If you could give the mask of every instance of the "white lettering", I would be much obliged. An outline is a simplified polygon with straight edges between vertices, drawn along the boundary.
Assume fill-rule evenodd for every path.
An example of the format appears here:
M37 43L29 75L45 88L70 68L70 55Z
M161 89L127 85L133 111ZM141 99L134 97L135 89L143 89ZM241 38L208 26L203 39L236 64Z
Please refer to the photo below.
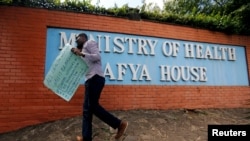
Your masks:
M187 81L190 79L190 73L188 73L189 69L189 66L184 67L186 66L181 66L181 76L182 80Z
M137 73L141 65L139 64L135 65L137 66L136 69L135 69L133 64L128 64L132 73L132 79L133 81L137 80Z
M106 42L105 47L105 53L111 52L110 51L110 36L104 36L105 40L105 44Z
M205 51L204 58L206 59L210 58L208 59L213 59L213 56L211 51L209 47L207 47Z
M133 54L134 53L133 48L133 43L136 43L137 39L135 38L125 38L125 41L128 41L129 44L128 49L129 47L128 54Z
M218 133L218 129L212 129L212 136L219 136Z
M198 67L191 67L190 69L191 77L192 75L191 80L194 81L198 81L199 80Z
M187 43L184 44L185 52L185 57L188 58L206 59L215 60L224 60L235 61L236 59L236 50L235 48L223 47L222 46L218 47L213 47L208 46L204 47L200 44L195 44L195 45ZM195 54L194 52L195 49ZM165 54L168 55L170 54ZM228 59L227 57L228 54ZM164 49L163 51L165 51Z
M105 69L104 70L104 74L105 76L109 76L110 78L110 80L115 80L116 79L113 73L109 63L107 63Z
M176 57L179 50L179 46L180 46L178 42L171 42L165 41L162 46L162 50L164 55L168 57L172 55L174 57ZM169 49L167 53L167 51L166 47L167 48L168 46Z
M214 54L214 59L219 60L221 60L221 57L218 52L218 47L216 45L214 48L213 46Z
M206 71L208 70L204 67L200 67L200 74L199 78L201 78L199 80L203 82L206 82L207 80Z
M151 41L152 40L147 40L149 46L151 51L150 50L150 55L155 55L155 48L158 41L157 40ZM153 43L152 44L152 42L153 42Z
M196 44L196 58L200 58L199 59L203 58L202 52L203 48L203 46L198 44L197 46Z
M164 81L171 81L171 77L170 66L168 66L160 65L161 71L161 79L159 80Z
M168 57L172 54L172 47L170 46L170 42L167 41L163 43L162 48L163 54ZM166 47L167 48L168 46L168 53L167 51Z
M118 68L118 79L116 80L123 80L123 75L125 75L126 74L127 64L117 64Z
M173 55L172 56L176 57L178 52L179 52L179 48L180 46L178 42L174 42L170 45L172 45L173 51Z
M119 37L115 37L114 40L114 46L115 44L114 51L116 53L123 53L124 52L124 48L123 43L124 43L124 39Z
M132 75L131 80L134 81L140 81L144 80L149 81L151 80L150 74L148 70L146 65L136 64L137 65L133 64L118 63L117 66L117 71L118 73L117 80L120 81L124 80L124 76L125 77L128 70L128 73L130 69ZM105 68L104 71L104 75L108 77L109 77L110 80L116 80L116 77L115 77L111 67L109 63L107 63Z
M142 68L141 74L139 80L143 80L143 77L145 77L147 81L151 80L151 78L147 69L146 65L143 65Z
M138 53L136 54L142 55L140 54L148 55L147 48L146 50L147 42L145 39L138 39Z
M179 81L181 76L181 73L179 72L181 72L179 67L177 66L173 66L171 70L171 77L173 81Z
M95 39L93 35L91 34L89 34L89 40L91 40L95 41Z
M160 45L158 44L158 40L154 40L153 38L147 38L131 36L121 35L115 35L99 33L100 34L92 33L88 35L90 40L96 40L98 44L99 51L104 53L113 53L119 55L123 55L127 52L127 56L122 56L122 60L126 59L130 60L135 57L139 61L135 60L140 64L125 63L117 63L115 67L117 67L117 73L113 73L113 69L108 62L106 65L104 71L104 75L108 77L111 80L115 80L122 81L126 78L127 80L126 74L131 77L131 81L140 81L145 80L147 81L151 80L150 74L147 65L154 67L158 62L164 62L161 57L163 56L168 57L177 57L179 52L184 48L184 56L179 57L185 57L183 64L190 64L184 61L191 59L198 59L195 61L202 61L201 59L228 61L237 61L237 49L238 48L224 45L214 45L198 43L186 42L182 43L183 41L178 42L174 40L166 40ZM172 82L183 81L204 82L208 81L207 70L209 70L205 67L199 66L177 66L181 62L177 62L172 66L160 65L160 81L174 81ZM70 44L75 47L75 36L79 33L73 33L59 32L60 38L60 42L59 49L62 49L66 44ZM144 59L142 55L150 57L153 60L149 60ZM176 58L177 61L183 61L182 59ZM146 62L146 65L142 65L141 62ZM209 68L213 66L208 64ZM119 59L114 57L117 61ZM163 54L156 54L161 53Z
M231 61L235 61L236 59L236 53L235 48L229 48L228 50L229 60Z
M212 129L212 136L246 136L246 134L247 136L246 131L234 131L231 129L227 131L220 131L217 129Z
M185 52L185 57L188 58L194 58L195 57L194 52L194 46L195 45L186 43L184 44Z
M67 37L65 32L61 32L59 33L60 35L60 44L59 48L60 50L64 48L63 47L67 44L74 45L73 43L75 43L75 38L77 34L73 33L70 34L70 37L68 41L67 38Z
M219 50L221 50L222 60L226 60L226 54L227 48L225 47L220 47Z
M98 44L99 52L102 52L101 45L101 37L102 39L101 35L97 35L98 40Z
M170 67L172 66L166 66L162 65L160 66L161 72L161 81L175 81L175 82L180 80L181 78L184 81L194 81L205 82L207 81L206 68L204 67L198 67L180 66L176 66Z

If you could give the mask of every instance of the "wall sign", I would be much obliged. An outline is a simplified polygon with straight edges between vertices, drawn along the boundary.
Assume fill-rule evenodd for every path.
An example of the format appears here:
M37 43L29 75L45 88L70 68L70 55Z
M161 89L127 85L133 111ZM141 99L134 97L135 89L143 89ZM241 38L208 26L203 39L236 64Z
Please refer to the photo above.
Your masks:
M47 28L47 35L46 57L45 74L46 74L53 61L63 47L68 43L75 47L75 36L84 31L89 37L89 39L97 41L99 43L99 47L102 57L102 64L106 79L106 84L117 85L215 85L230 86L234 85L239 86L248 86L249 84L246 59L245 52L245 48L241 46L227 45L196 42L163 38L114 33L82 30L77 30L57 28ZM81 83L85 83L83 79Z

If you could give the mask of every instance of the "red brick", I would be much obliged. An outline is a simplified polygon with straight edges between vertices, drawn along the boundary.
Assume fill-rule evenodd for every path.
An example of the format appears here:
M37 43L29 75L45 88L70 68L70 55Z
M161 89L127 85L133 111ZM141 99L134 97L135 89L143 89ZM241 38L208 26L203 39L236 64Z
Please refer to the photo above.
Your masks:
M84 85L80 86L73 98L70 102L66 102L58 96L54 94L43 85L44 73L46 37L46 30L47 26L77 29L102 31L111 32L167 38L192 41L215 43L219 40L221 44L228 44L246 46L246 51L248 67L248 72L250 72L250 36L228 35L218 32L210 31L202 29L198 29L182 26L158 23L144 20L138 21L132 21L122 18L117 18L106 16L59 11L20 7L13 7L1 6L0 11L1 12L0 19L0 75L0 133L15 130L33 124L75 116L82 114L82 105L84 90ZM250 98L250 87L246 86L242 87L238 86L153 86L125 86L121 85L115 86L109 85L104 88L100 101L103 106L109 110L151 109L201 108L227 108L250 107L246 104L246 100ZM124 24L129 27L124 29ZM88 20L79 20L77 19L90 19Z

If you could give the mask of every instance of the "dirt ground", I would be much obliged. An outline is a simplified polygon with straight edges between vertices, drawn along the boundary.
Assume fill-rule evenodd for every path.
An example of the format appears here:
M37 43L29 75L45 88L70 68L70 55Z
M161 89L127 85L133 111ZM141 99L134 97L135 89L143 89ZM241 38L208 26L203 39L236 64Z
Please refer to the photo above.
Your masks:
M250 109L198 109L194 110L180 109L177 110L141 110L119 111L112 111L110 112L122 119L126 119L129 123L129 125L126 133L121 140L126 141L207 141L207 126L210 124L250 124L250 119L245 118L249 115ZM75 141L76 135L80 135L81 131L81 116L70 118L71 119L60 120L42 124L31 126L15 131L7 133L0 134L0 141ZM116 131L111 128L105 124L95 117L94 116L93 127L93 141L112 141Z

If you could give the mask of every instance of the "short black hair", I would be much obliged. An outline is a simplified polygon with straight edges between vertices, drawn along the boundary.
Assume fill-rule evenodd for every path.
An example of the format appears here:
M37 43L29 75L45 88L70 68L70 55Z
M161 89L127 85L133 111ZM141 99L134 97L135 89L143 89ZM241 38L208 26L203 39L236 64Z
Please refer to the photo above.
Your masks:
M86 37L84 38L88 40L88 37L85 33L81 33L76 36L77 37L79 36Z

